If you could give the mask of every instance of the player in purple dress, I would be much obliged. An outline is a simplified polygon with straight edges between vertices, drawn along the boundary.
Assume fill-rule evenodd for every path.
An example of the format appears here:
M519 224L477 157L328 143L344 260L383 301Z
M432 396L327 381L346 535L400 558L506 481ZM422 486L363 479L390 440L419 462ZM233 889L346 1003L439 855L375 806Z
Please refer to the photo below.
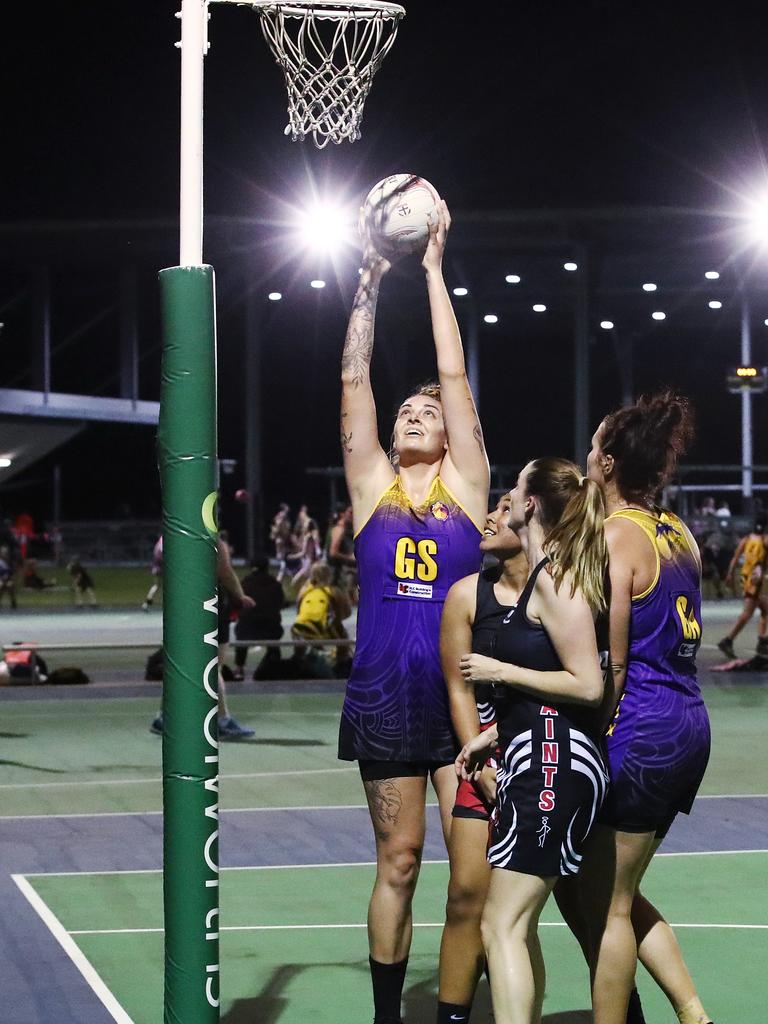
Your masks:
M678 517L654 504L654 500L692 436L692 417L686 400L666 391L607 416L594 435L587 474L602 487L607 513L605 528L610 560L610 643L614 686L606 736L610 781L609 792L579 879L592 920L593 1009L596 1024L624 1024L638 956L673 1004L681 1024L703 1024L711 1020L703 1008L671 928L638 890L644 872L678 812L689 813L705 770L710 750L710 725L697 680L696 657L701 638L700 555L691 533Z
M351 499L360 590L356 649L341 717L339 757L359 762L376 841L377 873L368 913L369 948L376 1024L397 1024L412 931L411 904L418 875L425 830L426 780L430 776L439 801L444 832L448 833L457 783L452 763L456 753L439 654L439 626L443 602L451 584L479 568L478 544L487 510L489 469L476 410L468 382L459 331L442 275L442 258L451 218L442 202L423 258L437 360L439 386L424 387L401 404L393 431L393 462L380 445L370 373L376 303L380 281L390 266L366 240L362 273L349 324L342 361L341 437L347 483Z

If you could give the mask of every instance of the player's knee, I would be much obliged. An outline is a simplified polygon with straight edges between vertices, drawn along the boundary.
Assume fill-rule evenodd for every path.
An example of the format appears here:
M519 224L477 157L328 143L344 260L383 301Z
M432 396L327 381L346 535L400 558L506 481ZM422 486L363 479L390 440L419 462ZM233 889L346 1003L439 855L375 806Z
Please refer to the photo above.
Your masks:
M411 894L415 887L419 871L421 859L421 849L411 844L400 844L388 850L380 863L379 872L388 886L404 895Z
M472 920L480 920L484 903L485 891L484 885L473 885L469 879L457 879L453 877L449 881L446 906L446 920L450 923L466 922Z

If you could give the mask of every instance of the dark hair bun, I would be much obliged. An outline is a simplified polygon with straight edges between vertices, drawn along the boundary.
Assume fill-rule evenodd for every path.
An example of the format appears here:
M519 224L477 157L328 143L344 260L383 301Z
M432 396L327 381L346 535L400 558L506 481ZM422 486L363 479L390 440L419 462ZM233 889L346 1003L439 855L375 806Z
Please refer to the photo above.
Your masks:
M668 389L654 394L641 397L634 405L621 408L606 418L601 437L601 450L614 456L617 482L622 496L628 499L653 499L674 471L678 459L687 451L694 438L694 414L688 399Z

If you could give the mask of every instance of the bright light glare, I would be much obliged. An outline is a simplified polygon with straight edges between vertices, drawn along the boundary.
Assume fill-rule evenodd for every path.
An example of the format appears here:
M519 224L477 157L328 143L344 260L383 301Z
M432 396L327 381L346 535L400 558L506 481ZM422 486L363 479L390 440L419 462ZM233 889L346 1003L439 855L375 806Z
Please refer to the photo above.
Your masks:
M466 296L468 293L468 289L465 287L456 287L452 290L454 295L460 297Z
M764 325L767 326L768 326L768 319L765 319L764 321Z
M656 311L652 313L652 317L654 320L661 321L666 319L666 314L660 311Z
M9 468L12 464L12 460L7 457L2 457L0 460L0 468Z
M718 300L712 300L708 302L709 309L722 309L722 302Z
M315 289L323 289L326 285L326 281L319 279L315 279L310 282L311 287Z
M563 269L570 272L574 272L578 269L578 265L574 262L567 262L563 264Z
M349 218L347 213L343 208L330 204L318 204L301 212L299 219L299 230L305 246L315 251L334 252L349 240Z
M521 281L521 276L514 274L509 274L505 276L505 281L510 284L519 284Z
M538 313L545 312L547 308L545 304L538 303L533 305L532 310Z
M657 289L657 285L654 283L644 283L642 286L643 290L647 292L655 292Z
M614 323L609 320L604 320L600 322L600 327L606 330L610 330L614 328Z
M271 301L280 301L282 298L282 293L277 291L273 291L268 294L268 299Z
M494 324L498 322L498 316L494 314L486 314L483 318L485 323Z
M720 276L719 272L715 271L707 271L704 275L706 279L711 280L719 280Z
M768 245L768 199L764 199L750 203L747 210L748 226L748 233L753 243L761 245Z

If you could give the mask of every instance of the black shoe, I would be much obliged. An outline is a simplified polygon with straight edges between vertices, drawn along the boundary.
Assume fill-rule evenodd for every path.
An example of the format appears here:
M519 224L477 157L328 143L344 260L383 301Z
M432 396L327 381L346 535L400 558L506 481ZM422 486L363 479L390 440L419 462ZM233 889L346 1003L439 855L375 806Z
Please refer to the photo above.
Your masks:
M163 723L163 719L162 715L158 715L152 722L150 726L150 731L155 734L162 735L164 730Z
M724 637L717 645L718 649L729 658L732 659L736 657L736 654L733 645L733 640L729 637Z
M768 636L763 637L758 637L756 652L759 656L764 656L768 655Z

